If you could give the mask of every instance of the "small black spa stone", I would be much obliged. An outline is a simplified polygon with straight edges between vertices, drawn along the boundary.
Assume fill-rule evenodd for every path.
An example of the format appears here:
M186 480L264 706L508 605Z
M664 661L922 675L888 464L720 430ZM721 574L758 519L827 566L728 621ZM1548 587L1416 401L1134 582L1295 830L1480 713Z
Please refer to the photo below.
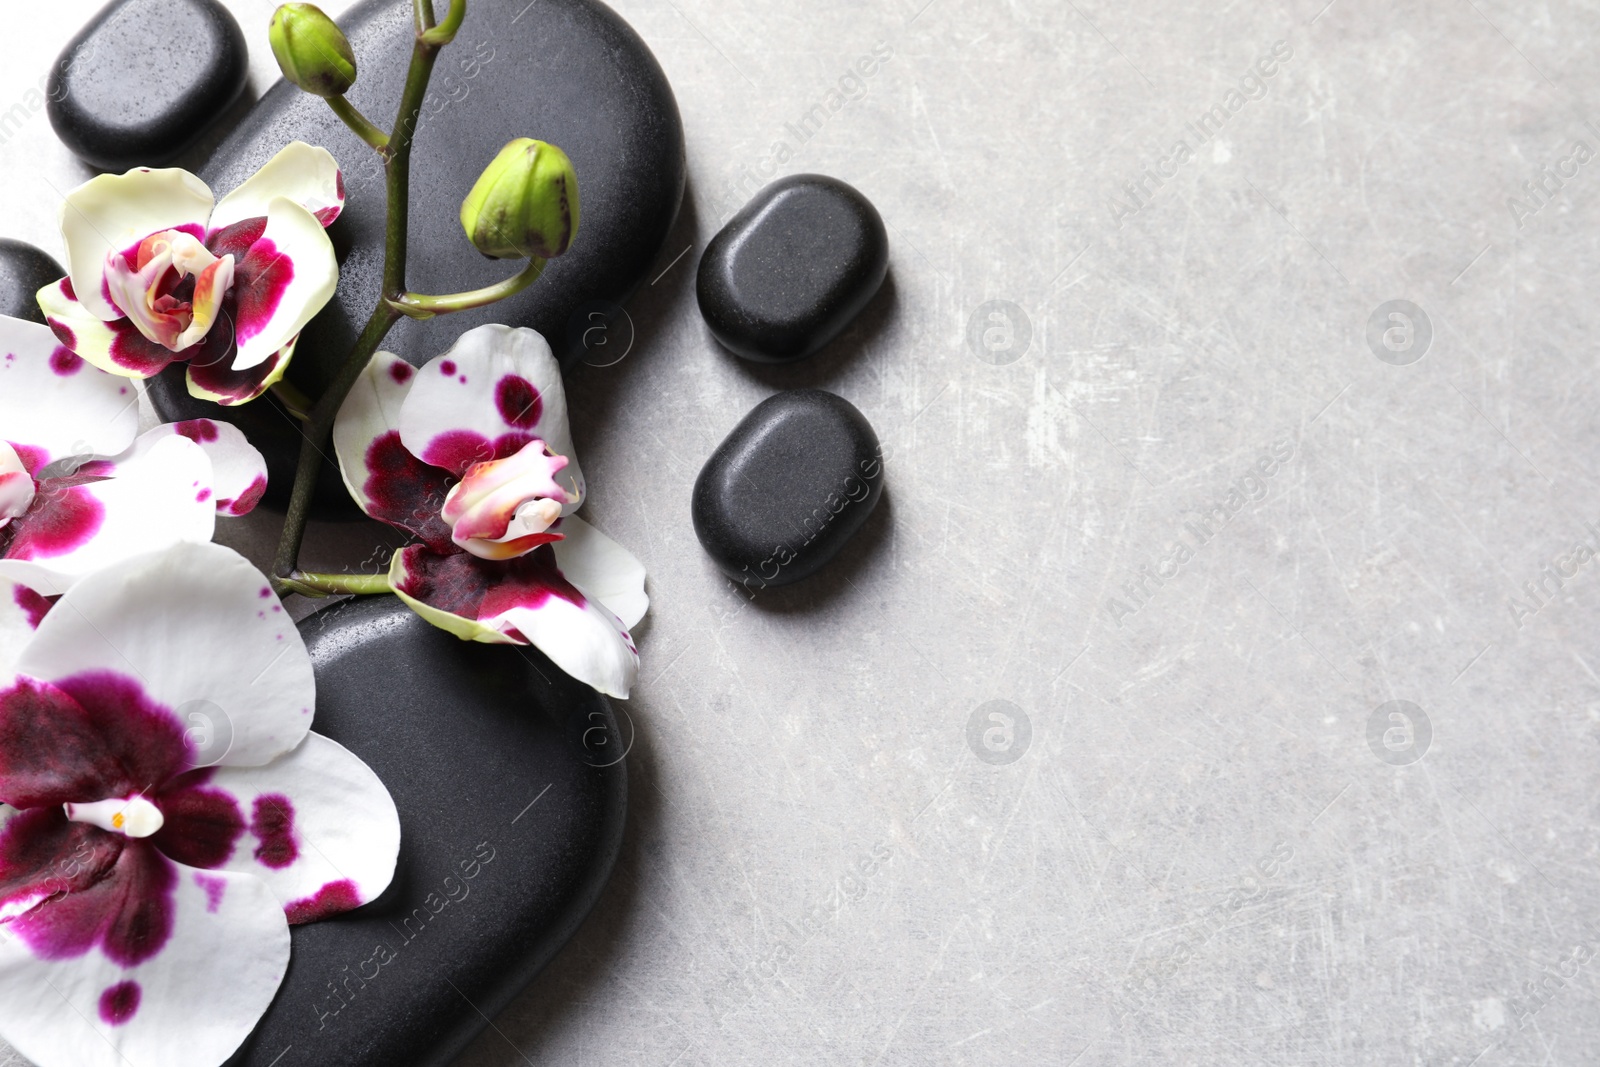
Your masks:
M93 166L112 172L167 163L196 141L227 109L244 87L249 70L246 38L232 15L217 0L118 0L107 5L72 39L50 72L47 110L56 134L71 151Z
M508 141L525 135L559 145L572 160L579 180L582 219L571 250L550 262L539 280L516 296L487 307L425 321L401 320L382 345L417 366L446 351L463 332L485 323L532 327L544 335L569 371L583 360L587 308L621 306L654 266L680 207L685 180L684 132L670 85L651 51L626 22L599 0L523 0L517 3L472 2L455 42L441 50L417 130L412 162L408 281L415 292L438 294L475 289L515 275L521 262L485 259L470 243L459 222L459 206L479 175ZM345 210L330 231L341 269L336 295L301 335L287 378L309 397L322 396L371 314L381 287L386 203L383 172L375 154L319 100L279 80L219 147L201 175L219 197L236 187L292 139L327 147L341 166L347 194ZM337 19L358 57L359 77L348 98L374 121L393 122L413 43L412 0L363 0ZM265 504L280 508L287 503L302 438L298 423L270 394L239 408L221 408L188 396L181 364L150 381L151 402L165 421L220 417L237 424L264 455L270 476ZM358 517L330 460L319 475L314 513L321 517Z
M0 238L0 315L30 320L45 325L45 319L35 296L40 289L63 278L67 273L53 258L33 245L10 239Z
M863 415L847 401L823 390L803 389L780 392L755 407L720 444L700 472L693 489L692 515L695 531L707 553L730 578L751 590L790 584L810 576L826 564L863 525L882 495L883 463L878 437Z
M844 329L867 304L885 279L889 260L887 233L879 212L857 189L836 179L811 173L782 178L763 189L709 243L699 265L697 289L701 313L717 340L744 359L767 363L791 362L813 354Z
M314 663L317 688L314 729L348 747L377 773L397 803L402 836L395 880L377 900L342 917L292 928L292 954L286 978L264 1018L227 1067L445 1067L568 941L601 894L621 846L627 805L627 771L621 755L633 736L605 698L566 675L535 649L466 643L422 620L391 596L339 602L299 624Z

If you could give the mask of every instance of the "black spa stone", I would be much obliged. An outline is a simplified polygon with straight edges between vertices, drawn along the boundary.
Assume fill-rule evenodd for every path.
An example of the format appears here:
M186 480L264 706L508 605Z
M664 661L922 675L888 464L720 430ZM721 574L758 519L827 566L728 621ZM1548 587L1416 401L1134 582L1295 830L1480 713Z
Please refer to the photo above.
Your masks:
M344 744L375 770L396 801L403 833L395 882L378 900L336 919L292 928L292 955L286 979L264 1018L228 1067L444 1067L558 952L594 905L608 878L622 841L627 801L626 765L618 759L632 738L604 697L572 680L535 650L467 643L429 625L390 596L338 603L299 624L315 666L318 693L314 729Z
M849 402L824 390L804 389L780 392L755 407L718 446L697 477L691 502L694 528L706 552L730 578L752 590L786 585L807 578L825 565L863 525L882 495L883 463L878 437L864 416Z
M107 5L72 39L50 72L47 112L57 135L69 149L93 166L112 172L167 163L196 141L225 111L243 89L249 69L245 35L231 14L217 0L118 0Z
M842 331L868 303L885 278L889 260L887 233L879 212L859 191L839 180L820 175L804 174L780 179L760 191L709 243L698 268L697 292L701 313L717 340L742 358L763 363L789 363L815 353Z
M583 359L582 331L569 328L588 305L620 305L649 273L675 220L685 182L683 129L671 87L649 48L617 14L595 0L475 0L455 41L441 52L416 135L412 171L408 281L416 292L439 294L479 288L516 274L521 262L486 259L471 246L458 220L459 206L481 172L509 140L526 135L559 145L572 159L579 181L582 219L570 251L551 261L540 280L515 297L479 310L396 324L383 346L418 366L446 350L461 333L484 322L533 327L546 337L569 370ZM239 128L221 145L202 174L219 197L246 179L285 144L297 139L329 148L342 168L348 197L344 213L330 230L342 269L336 296L302 335L287 378L309 396L320 396L371 313L381 287L385 195L378 157L318 100L281 81L268 90ZM356 53L360 76L349 97L364 113L387 125L396 111L413 39L411 0L365 0L339 20ZM152 381L152 401L166 420L222 416L239 425L263 453L269 468L268 505L281 507L287 501L301 438L297 425L270 395L241 408L223 409L188 397L181 366ZM319 513L354 510L330 461L319 483Z
M64 277L66 272L51 256L31 244L10 239L0 238L0 315L30 320L45 325L45 319L35 297L39 289Z

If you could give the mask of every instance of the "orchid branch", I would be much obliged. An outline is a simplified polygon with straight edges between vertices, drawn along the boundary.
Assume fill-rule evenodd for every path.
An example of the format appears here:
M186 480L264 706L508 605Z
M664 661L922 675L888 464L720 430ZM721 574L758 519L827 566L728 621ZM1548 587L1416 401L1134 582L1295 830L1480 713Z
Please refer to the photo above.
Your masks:
M541 276L547 263L545 259L533 258L520 273L501 282L475 290L442 296L423 295L408 292L387 302L393 309L413 319L425 320L439 315L482 307L514 295L529 286Z
M336 574L299 572L291 577L281 580L280 584L289 590L310 597L323 597L337 595L372 595L389 593L393 591L387 574Z
M331 110L364 141L381 155L385 155L389 152L390 136L373 123L342 95L326 99Z
M292 491L272 575L280 594L293 591L284 581L294 576L308 521L315 486L338 411L385 336L401 316L388 302L405 294L405 277L411 158L415 131L440 46L422 40L423 33L433 25L431 0L413 0L419 29L385 160L387 207L383 291L371 316L333 382L313 408L303 430L303 440ZM464 0L454 0L453 6L464 6Z
M355 60L349 44L332 20L311 4L285 3L273 17L272 46L287 79L320 97L383 159L387 202L383 278L376 306L326 392L304 411L303 442L273 570L273 584L280 593L388 592L387 582L361 582L347 577L299 574L296 566L307 527L313 495L339 411L393 325L403 317L419 319L486 306L520 292L540 277L548 259L567 251L576 235L579 213L576 176L569 158L557 147L525 137L509 142L486 168L461 206L461 223L477 250L493 258L527 260L519 273L499 283L471 291L440 296L411 293L406 285L411 156L421 112L439 50L454 40L466 15L466 0L452 0L443 21L436 21L433 0L413 0L414 43L394 127L385 135L343 97L355 80Z

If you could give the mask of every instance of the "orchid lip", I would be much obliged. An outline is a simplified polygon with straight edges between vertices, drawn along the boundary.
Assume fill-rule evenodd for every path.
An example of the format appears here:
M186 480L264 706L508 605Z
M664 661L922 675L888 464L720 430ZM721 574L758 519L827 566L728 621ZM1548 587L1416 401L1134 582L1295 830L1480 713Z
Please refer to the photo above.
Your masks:
M555 481L555 475L568 465L569 459L550 450L544 442L535 438L510 457L474 464L447 495L441 517L450 524L455 545L483 559L500 560L514 558L561 537L547 531L560 518L564 505L576 502L576 496Z
M131 839L147 838L160 831L164 823L164 816L155 804L139 795L109 799L88 803L67 803L63 805L68 821L90 824L111 832L119 833Z
M107 253L105 272L107 288L113 300L145 338L172 351L181 351L202 341L219 316L222 299L233 284L234 256L215 257L196 237L180 230L165 230L144 238L133 253L133 263L124 253ZM185 299L181 289L192 278L192 290Z

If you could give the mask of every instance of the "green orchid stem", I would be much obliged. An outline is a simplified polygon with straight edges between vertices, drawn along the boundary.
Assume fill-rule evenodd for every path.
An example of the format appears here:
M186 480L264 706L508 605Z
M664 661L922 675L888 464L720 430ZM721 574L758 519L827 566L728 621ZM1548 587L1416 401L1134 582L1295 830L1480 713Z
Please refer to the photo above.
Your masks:
M389 593L393 591L387 574L336 574L299 572L280 581L290 590L307 596L320 597L336 595L376 595Z
M545 259L533 258L519 274L502 282L476 290L442 296L433 296L409 293L388 301L389 306L398 312L412 318L425 320L439 315L482 307L514 295L529 286L540 277L547 263Z
M311 411L302 431L303 439L290 500L275 562L273 583L280 594L296 591L284 581L294 573L309 517L314 492L339 408L387 333L400 316L381 303L371 317L338 376Z
M437 25L422 31L419 36L424 42L437 46L447 45L453 41L460 28L465 16L466 0L453 0L444 19Z
M381 154L387 155L389 150L390 137L373 123L343 96L334 96L325 98L331 110L364 141Z

